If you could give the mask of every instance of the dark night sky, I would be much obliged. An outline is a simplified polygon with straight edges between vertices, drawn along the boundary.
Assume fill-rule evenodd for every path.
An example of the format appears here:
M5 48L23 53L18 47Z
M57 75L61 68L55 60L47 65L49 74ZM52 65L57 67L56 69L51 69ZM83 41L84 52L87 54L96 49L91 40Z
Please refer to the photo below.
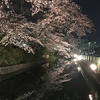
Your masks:
M100 44L100 0L73 0L74 2L80 6L81 6L82 13L87 15L89 19L90 18L91 19L95 26L96 32L89 33L87 34L87 38L93 39L98 43L96 44Z

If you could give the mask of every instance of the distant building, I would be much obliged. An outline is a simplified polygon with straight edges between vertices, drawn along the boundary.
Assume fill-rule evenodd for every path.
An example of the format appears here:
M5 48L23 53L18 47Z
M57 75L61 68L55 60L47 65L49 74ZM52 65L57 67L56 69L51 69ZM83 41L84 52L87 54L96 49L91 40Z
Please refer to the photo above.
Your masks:
M86 39L80 39L79 42L79 53L82 54L86 55L93 54L95 53L96 43L94 40Z

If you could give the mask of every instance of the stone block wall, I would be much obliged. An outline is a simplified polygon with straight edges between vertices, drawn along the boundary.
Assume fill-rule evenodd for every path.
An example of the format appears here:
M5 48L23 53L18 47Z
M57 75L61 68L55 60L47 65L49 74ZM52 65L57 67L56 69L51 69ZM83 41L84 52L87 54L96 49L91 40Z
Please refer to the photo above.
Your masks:
M40 61L33 62L29 63L21 64L12 66L0 67L0 75L7 74L18 71L31 67L35 68L36 67L41 64L41 65L46 63L47 64L49 64L46 62L51 62L56 60L57 59L61 58L59 55L58 57L50 58ZM48 56L47 55L47 57L48 57ZM47 66L47 65L46 65L46 66Z

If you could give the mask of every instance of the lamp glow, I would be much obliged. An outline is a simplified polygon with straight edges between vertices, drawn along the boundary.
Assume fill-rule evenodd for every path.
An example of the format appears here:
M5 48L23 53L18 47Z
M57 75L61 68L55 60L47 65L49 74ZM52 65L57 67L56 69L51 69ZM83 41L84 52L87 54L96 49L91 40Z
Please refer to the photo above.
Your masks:
M91 64L90 67L93 71L97 69L97 66L95 64Z
M80 67L77 68L78 70L79 73L81 70L81 68Z
M74 59L74 61L77 61L77 59Z
M77 57L77 54L74 54L74 57Z
M76 59L81 60L82 58L82 56L80 56Z
M24 48L26 45L24 42L23 44Z
M89 95L89 99L92 100L93 100L93 97L90 93Z

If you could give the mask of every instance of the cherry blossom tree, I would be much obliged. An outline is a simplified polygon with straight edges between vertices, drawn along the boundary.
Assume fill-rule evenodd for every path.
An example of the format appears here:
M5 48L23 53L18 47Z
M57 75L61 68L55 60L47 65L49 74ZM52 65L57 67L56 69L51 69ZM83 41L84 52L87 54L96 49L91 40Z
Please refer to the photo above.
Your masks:
M18 14L14 9L13 4L14 6L14 1L12 0L0 0L0 34L4 34L5 35L0 42L1 43L6 46L6 45L11 44L15 45L29 52L35 53L34 50L40 45L47 48L49 50L54 51L52 50L57 50L60 52L69 56L70 54L67 52L65 51L70 51L68 47L71 46L71 47L75 47L77 43L73 34L73 33L79 37L86 35L86 32L91 33L92 29L93 31L94 26L91 20L85 15L83 15L80 9L80 7L71 0L24 0L26 1L22 0L20 1L28 2L31 6L30 5L31 14L33 17L33 18L41 12L43 17L41 20L41 18L36 21L38 22L34 22L30 20L22 13ZM22 12L26 13L25 11Z

